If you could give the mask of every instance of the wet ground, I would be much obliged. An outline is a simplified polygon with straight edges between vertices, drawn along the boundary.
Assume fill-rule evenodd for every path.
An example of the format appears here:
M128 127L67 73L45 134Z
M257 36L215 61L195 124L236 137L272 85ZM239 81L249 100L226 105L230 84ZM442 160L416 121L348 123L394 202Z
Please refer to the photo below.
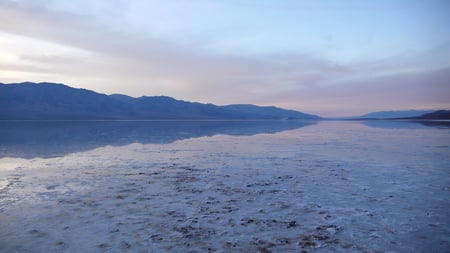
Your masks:
M299 128L275 133L259 133L254 135L234 136L221 134L176 140L165 144L135 143L118 146L105 146L55 157L39 158L4 157L0 159L0 252L448 252L450 248L450 145L450 129L443 127L375 127L353 122L323 122Z

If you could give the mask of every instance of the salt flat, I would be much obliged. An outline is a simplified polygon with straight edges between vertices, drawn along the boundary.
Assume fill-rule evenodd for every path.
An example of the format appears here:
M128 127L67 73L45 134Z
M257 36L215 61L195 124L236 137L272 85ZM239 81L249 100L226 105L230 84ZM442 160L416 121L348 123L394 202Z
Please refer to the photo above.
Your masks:
M432 127L416 123L374 125L355 122L321 122L284 131L241 135L219 134L181 138L165 143L125 143L121 145L107 145L56 156L30 157L26 155L0 157L0 194L0 252L449 252L450 241L450 129L444 126Z

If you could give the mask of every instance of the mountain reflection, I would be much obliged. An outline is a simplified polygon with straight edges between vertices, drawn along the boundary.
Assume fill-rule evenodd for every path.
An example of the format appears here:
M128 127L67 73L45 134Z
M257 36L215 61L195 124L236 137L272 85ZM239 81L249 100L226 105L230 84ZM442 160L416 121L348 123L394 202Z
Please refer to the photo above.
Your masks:
M304 127L316 123L311 121L184 121L75 121L71 122L0 122L0 157L13 157L28 158L39 157L44 158L64 156L71 153L89 150L109 145L118 146L134 143L151 144L163 144L190 138L195 138L220 134L239 136L247 136L264 133L272 133Z
M369 120L365 121L361 121L364 125L375 128L399 129L416 129L433 127L434 128L450 128L450 121L423 121L403 120Z

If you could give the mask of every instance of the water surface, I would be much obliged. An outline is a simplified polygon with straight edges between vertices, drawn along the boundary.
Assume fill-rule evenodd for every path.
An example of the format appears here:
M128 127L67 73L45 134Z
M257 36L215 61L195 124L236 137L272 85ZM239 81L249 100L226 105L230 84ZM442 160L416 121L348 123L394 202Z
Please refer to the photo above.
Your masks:
M281 252L447 252L450 247L450 129L444 124L378 121L358 122L281 122L0 122L0 252Z

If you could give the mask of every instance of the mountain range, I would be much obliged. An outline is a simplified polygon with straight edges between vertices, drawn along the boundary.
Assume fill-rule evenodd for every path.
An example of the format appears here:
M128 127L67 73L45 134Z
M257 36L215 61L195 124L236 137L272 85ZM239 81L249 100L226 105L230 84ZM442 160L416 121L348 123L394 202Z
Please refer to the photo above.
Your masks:
M399 111L382 111L369 113L361 116L351 118L351 119L364 120L384 120L382 119L391 120L446 120L450 119L450 110L401 110Z
M304 113L292 110L288 110L272 106L259 106L248 104L239 104L222 106L179 100L166 96L144 96L136 98L120 94L107 95L84 89L73 88L63 84L49 83L45 82L39 83L25 82L23 83L6 84L0 83L0 120L284 120L288 119L309 120L318 120L319 116Z
M236 104L222 106L179 100L166 96L144 96L136 98L121 94L106 95L89 90L75 88L62 84L44 82L40 83L26 82L22 83L5 84L0 83L0 120L293 120L318 120L323 118L318 116L293 110L288 110L272 106L260 106L249 104ZM369 113L361 116L348 118L357 120L388 119L433 120L450 120L450 110L435 111L431 110L404 110L402 111L382 111Z
M424 114L420 116L411 118L412 119L431 120L450 120L450 110L437 110L439 111L435 111L428 113Z

